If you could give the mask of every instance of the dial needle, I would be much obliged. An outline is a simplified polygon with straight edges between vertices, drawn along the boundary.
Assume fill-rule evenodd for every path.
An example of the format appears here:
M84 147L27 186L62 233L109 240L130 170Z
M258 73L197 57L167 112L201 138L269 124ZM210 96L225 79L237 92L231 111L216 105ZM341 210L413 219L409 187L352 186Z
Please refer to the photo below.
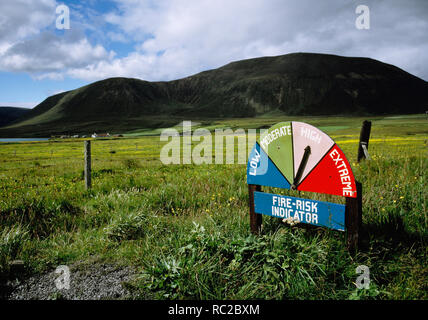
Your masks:
M305 167L306 167L309 156L311 153L311 149L309 145L304 149L304 153L300 164L296 175L294 179L293 184L291 187L291 189L295 190L297 187L298 183L299 183L304 171Z

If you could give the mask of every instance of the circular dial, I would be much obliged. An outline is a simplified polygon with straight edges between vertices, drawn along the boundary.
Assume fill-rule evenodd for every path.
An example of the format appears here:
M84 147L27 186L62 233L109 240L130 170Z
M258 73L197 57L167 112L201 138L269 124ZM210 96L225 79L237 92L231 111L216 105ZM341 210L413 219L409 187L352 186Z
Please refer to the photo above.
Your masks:
M334 141L326 134L317 128L306 123L294 122L283 122L276 124L260 135L250 154L247 169L247 183L252 184L292 189L350 197L357 197L355 181L351 168L344 154Z

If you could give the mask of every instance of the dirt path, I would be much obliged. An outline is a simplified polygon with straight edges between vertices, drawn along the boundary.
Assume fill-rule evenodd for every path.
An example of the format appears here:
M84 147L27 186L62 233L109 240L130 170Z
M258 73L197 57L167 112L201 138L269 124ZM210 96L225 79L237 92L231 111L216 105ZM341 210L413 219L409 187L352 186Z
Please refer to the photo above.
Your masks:
M131 298L132 294L126 288L125 283L131 280L135 277L136 271L130 267L121 267L109 264L77 265L70 266L69 289L63 288L58 290L56 283L62 274L58 274L53 270L47 273L39 275L35 275L21 280L9 280L6 287L6 298L10 300L45 300L54 299L77 300L123 299Z

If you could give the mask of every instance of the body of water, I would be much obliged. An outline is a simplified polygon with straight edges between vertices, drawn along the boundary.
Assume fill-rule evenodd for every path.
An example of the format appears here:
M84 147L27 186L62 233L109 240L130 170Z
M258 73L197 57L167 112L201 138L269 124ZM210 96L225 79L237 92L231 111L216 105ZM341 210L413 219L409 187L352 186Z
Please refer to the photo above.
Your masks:
M50 139L48 138L0 138L0 142L19 142L36 141L46 141Z

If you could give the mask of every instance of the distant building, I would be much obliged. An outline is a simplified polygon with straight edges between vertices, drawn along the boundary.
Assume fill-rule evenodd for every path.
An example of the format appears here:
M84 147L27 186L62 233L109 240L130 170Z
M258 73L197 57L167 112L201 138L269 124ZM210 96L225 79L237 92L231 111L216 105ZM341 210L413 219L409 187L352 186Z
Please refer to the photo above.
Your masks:
M108 133L96 134L98 133L94 133L90 136L93 138L101 138L110 137L110 134Z
M98 138L105 137L110 137L110 134L108 133L104 133L102 134L98 134L97 136Z

